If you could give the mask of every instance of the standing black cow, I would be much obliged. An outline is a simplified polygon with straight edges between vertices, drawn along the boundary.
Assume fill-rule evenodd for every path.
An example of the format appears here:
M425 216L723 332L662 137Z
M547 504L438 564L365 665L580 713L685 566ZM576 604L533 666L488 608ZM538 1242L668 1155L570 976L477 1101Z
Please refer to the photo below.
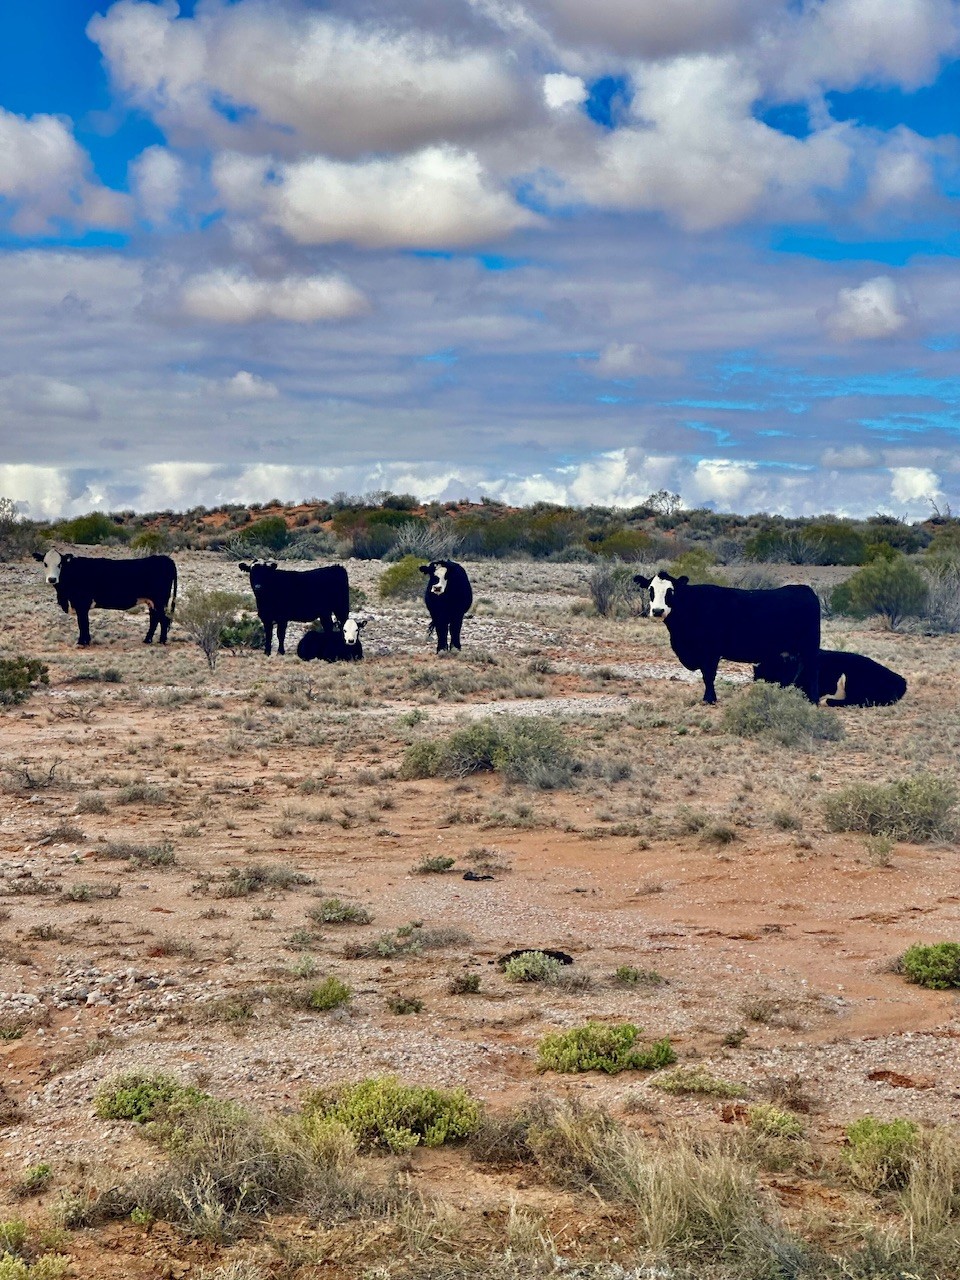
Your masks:
M843 680L843 696L827 696L826 701L828 706L859 706L864 707L893 705L903 697L908 686L904 676L865 656L850 652L819 650L819 694L837 695ZM776 660L757 665L754 669L754 679L786 686L794 682L797 663L792 659L780 654Z
M649 592L651 617L664 619L675 655L688 670L700 670L704 681L704 702L716 703L715 680L720 659L753 663L777 662L784 653L796 662L794 681L814 704L819 700L818 663L820 632L820 606L815 592L808 586L789 586L765 590L745 590L706 584L690 585L687 576L676 578L662 570L651 579L637 574L633 581Z
M257 611L264 628L264 652L269 656L272 650L273 630L276 625L278 654L283 655L287 624L291 621L310 622L320 619L325 633L334 630L334 618L343 626L349 614L349 587L347 574L342 564L305 571L278 570L276 562L255 561L251 564L239 564L240 571L248 574L256 602Z
M89 612L92 607L127 611L140 603L148 604L149 624L143 643L151 644L158 624L160 628L159 642L165 645L176 600L177 572L175 562L168 556L160 555L137 558L116 559L85 557L51 549L44 554L34 552L34 558L43 564L46 582L55 586L59 606L66 614L72 608L76 615L79 629L78 646L90 645Z
M436 630L438 653L451 647L460 650L462 621L473 602L472 588L467 573L461 565L448 559L420 566L420 571L429 577L423 598L432 620L430 630Z

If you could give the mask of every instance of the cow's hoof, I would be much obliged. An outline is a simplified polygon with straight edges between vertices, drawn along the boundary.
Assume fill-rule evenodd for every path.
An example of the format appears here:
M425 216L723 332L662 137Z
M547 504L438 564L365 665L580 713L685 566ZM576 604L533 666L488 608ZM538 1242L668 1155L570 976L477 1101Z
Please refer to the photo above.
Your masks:
M142 643L146 645L151 645L152 643L152 639L148 638L144 638L143 642Z

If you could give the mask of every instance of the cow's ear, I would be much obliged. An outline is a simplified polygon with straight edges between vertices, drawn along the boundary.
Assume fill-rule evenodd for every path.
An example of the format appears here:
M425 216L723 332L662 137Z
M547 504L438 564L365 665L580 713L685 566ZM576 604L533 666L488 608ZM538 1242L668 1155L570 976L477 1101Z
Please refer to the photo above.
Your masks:
M687 585L689 582L689 577L685 575L678 578L672 579L673 583L675 587L679 587Z
M244 563L240 563L238 566L239 571L243 573L249 573L251 568L250 564Z
M431 565L419 565L419 571L425 574L429 574L432 572L433 566Z
M368 619L364 619L357 622L358 629L363 629L367 624Z
M32 552L34 560L42 563L45 558L45 553L37 552Z
M278 562L274 561L267 562L265 567L274 571L277 567L277 563Z
M650 586L651 579L642 575L638 574L634 576L633 582L642 589L646 589Z

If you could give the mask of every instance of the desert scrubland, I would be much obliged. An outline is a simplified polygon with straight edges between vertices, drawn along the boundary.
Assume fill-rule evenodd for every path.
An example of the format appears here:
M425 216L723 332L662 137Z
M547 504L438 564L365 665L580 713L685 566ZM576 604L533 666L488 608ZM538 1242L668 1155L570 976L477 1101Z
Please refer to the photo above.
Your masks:
M589 615L584 566L513 561L469 564L477 603L459 655L434 655L423 604L379 601L379 562L350 562L350 582L367 594L364 663L299 663L293 624L286 657L223 651L214 671L174 619L169 646L143 647L144 613L92 613L93 645L84 651L33 562L1 563L0 651L46 662L50 683L0 714L0 1089L5 1244L32 1276L246 1278L527 1276L882 1277L955 1275L960 1257L960 1021L955 993L906 981L897 960L912 945L960 941L960 883L950 807L915 839L835 828L828 802L853 784L957 779L959 639L828 618L823 644L866 653L907 676L907 698L892 708L824 710L843 737L743 737L724 716L744 695L750 669L722 664L718 707L702 706L700 678L680 668L657 622ZM416 1144L383 1126L358 1139L332 1110L337 1087L383 1076L430 1089L463 1090L459 1141ZM544 1038L591 1024L641 1027L636 1046L670 1041L659 1070L549 1070ZM208 553L179 554L180 592L244 587L235 564ZM422 767L464 729L503 746L501 768ZM562 950L574 963L519 974L495 963L511 950ZM115 1078L135 1072L145 1120L122 1119ZM847 571L809 568L780 573L822 585ZM849 1130L869 1115L887 1127Z

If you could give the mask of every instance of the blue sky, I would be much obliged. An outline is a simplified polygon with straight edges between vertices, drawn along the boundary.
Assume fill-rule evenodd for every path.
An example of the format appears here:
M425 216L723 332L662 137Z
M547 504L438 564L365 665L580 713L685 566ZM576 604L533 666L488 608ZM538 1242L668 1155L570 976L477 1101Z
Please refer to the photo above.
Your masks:
M0 491L39 516L125 505L145 509L395 488L433 498L490 495L514 501L632 504L662 486L680 491L686 504L752 512L926 515L932 506L960 508L960 115L960 4L955 0L613 0L380 0L165 1L14 0L4 8L0 63L0 425Z

